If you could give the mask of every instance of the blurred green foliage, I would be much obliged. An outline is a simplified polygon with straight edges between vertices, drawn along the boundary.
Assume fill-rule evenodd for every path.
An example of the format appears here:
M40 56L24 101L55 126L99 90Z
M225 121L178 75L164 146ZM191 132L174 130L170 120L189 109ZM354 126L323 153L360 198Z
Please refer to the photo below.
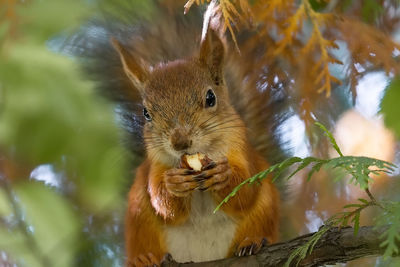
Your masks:
M33 0L17 2L16 13L18 24L13 19L0 21L0 154L0 160L4 157L14 160L16 164L32 170L43 164L52 165L53 176L61 176L60 186L52 186L28 177L16 177L18 181L12 183L0 172L0 197L0 251L6 251L19 266L109 266L122 265L123 255L120 237L121 214L124 207L123 195L125 180L130 179L126 161L130 156L120 143L121 133L115 122L113 106L96 95L92 84L82 77L77 63L74 59L52 52L49 46L50 40L73 31L88 17L102 17L103 13L98 10L107 10L107 14L119 16L121 8L129 2L129 10L135 10L143 17L151 17L154 1L98 0ZM400 83L397 79L388 89L382 107L388 125L400 135L397 104L400 100ZM315 9L323 9L327 4L323 1L311 1ZM373 0L368 0L371 4L365 11L366 15L374 11ZM14 25L16 30L14 37L9 34ZM4 6L0 6L0 15L4 13Z
M381 111L384 116L385 124L395 132L397 138L400 138L400 118L399 120L400 112L399 104L400 102L400 77L392 81L386 90L386 92L381 104Z
M43 49L43 43L61 31L71 30L80 25L84 19L94 11L94 7L85 3L85 1L79 0L72 0L68 1L62 0L53 1L49 0L32 0L21 5L18 9L18 17L23 20L23 27L19 27L20 34L26 42L38 44Z
M81 81L76 65L69 59L48 51L45 46L13 43L12 48L5 47L9 52L4 56L0 68L0 77L5 95L0 126L0 141L3 146L17 155L35 165L47 163L52 163L61 168L67 166L68 171L77 171L77 182L81 184L79 188L83 190L82 195L94 205L102 206L116 197L118 181L122 175L121 160L125 154L118 143L118 132L114 123L112 108L95 95L89 83Z
M372 22L376 20L379 15L383 13L384 9L381 4L380 2L379 4L377 0L366 0L363 2L362 13L362 17L364 21L368 22Z
M328 3L327 1L315 0L310 0L310 3L312 7L315 11L319 11L326 7Z
M18 19L13 36L9 35L14 18L0 22L0 153L18 166L32 170L43 164L51 165L53 172L49 174L60 179L60 186L52 186L28 177L17 177L17 182L11 183L0 170L1 187L0 192L0 251L6 251L13 260L21 266L77 266L83 262L95 263L106 266L116 262L121 263L122 257L117 257L115 253L121 253L118 231L102 230L103 224L97 225L93 222L93 216L102 216L109 226L114 227L113 223L120 225L121 212L124 208L122 194L125 179L130 179L127 169L129 155L120 142L122 134L116 123L112 105L96 95L92 83L84 81L77 63L74 59L52 52L48 41L60 34L67 34L91 15L99 2L75 0L36 0L24 2L17 2L16 6L1 8L14 8ZM100 263L98 259L103 259L108 256L116 259ZM93 251L94 247L106 255L96 255ZM104 253L105 250L114 250L114 253ZM88 260L84 257L91 257L97 260ZM117 248L107 244L118 244ZM111 1L103 1L104 5Z
M18 198L18 208L22 206L22 210L2 210L0 214L3 217L13 215L15 219L22 220L16 224L25 223L22 225L16 225L7 229L0 227L0 249L7 251L16 260L24 266L71 266L72 262L77 246L80 225L77 216L70 204L58 194L49 188L40 183L34 182L21 184L13 188L13 195L8 196ZM0 194L2 203L9 201L4 195L3 189Z

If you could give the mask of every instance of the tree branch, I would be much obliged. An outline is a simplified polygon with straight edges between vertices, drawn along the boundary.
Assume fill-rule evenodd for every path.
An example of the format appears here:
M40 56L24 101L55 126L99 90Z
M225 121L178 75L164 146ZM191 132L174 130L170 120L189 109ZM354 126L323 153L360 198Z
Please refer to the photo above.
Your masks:
M356 259L367 256L377 256L383 254L384 248L380 247L381 240L380 236L387 230L387 227L382 227L376 228L370 226L366 227L360 227L358 234L354 236L354 229L350 227L346 227L340 229L336 227L329 230L322 236L315 246L311 254L301 261L298 266L303 266L308 267L347 262ZM172 260L168 260L160 265L163 267L212 267L217 266L221 267L228 266L269 266L274 267L279 266L283 266L292 252L297 248L309 241L313 233L292 239L289 241L270 245L262 249L260 253L256 255L245 257L236 257L208 262L194 263L178 263ZM290 266L295 266L296 260L295 259Z

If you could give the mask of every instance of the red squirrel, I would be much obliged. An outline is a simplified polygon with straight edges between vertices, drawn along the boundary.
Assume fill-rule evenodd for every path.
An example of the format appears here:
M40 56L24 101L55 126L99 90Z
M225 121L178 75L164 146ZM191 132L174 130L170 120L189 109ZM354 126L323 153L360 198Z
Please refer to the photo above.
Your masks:
M178 262L214 260L235 255L240 256L252 255L258 252L265 240L270 243L277 242L279 227L279 210L280 196L276 187L269 179L265 179L258 185L244 187L218 211L214 215L213 210L239 183L261 171L267 169L269 165L262 155L253 147L247 125L232 103L231 89L227 85L224 71L227 58L227 51L218 33L208 26L202 38L198 52L194 56L176 60L149 67L118 40L112 37L112 43L120 58L121 65L133 88L137 90L143 101L143 115L146 121L143 128L143 138L147 156L136 171L136 176L129 193L125 224L125 240L127 259L127 266L158 266L167 252ZM212 160L212 164L199 172L179 167L182 154L202 153Z

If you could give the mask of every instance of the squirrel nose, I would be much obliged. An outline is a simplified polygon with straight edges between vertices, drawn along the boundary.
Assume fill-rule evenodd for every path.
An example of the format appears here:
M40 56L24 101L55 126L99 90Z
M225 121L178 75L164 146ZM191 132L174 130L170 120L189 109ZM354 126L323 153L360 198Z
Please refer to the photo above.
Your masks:
M187 149L192 145L192 141L190 140L189 135L187 131L181 128L176 128L172 133L170 138L171 144L174 150L179 151Z

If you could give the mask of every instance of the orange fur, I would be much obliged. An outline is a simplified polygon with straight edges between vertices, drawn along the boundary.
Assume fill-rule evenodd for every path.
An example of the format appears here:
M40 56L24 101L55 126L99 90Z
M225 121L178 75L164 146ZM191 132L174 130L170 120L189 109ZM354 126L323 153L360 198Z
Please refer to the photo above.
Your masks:
M263 180L260 185L244 186L221 210L223 216L215 217L207 213L203 216L204 202L192 202L192 192L197 191L207 191L203 194L211 194L216 205L239 184L246 179L268 167L267 162L252 147L248 139L244 122L230 103L229 92L225 84L223 74L224 48L222 42L212 30L203 40L198 58L179 60L158 66L151 70L144 70L115 39L113 43L120 55L125 71L142 95L145 108L150 117L144 127L144 135L147 153L147 158L138 169L135 181L129 194L125 233L128 264L135 266L145 266L159 264L164 254L168 252L167 241L175 248L175 252L179 254L181 244L183 251L185 242L191 242L204 234L197 229L206 231L210 228L210 239L205 238L207 244L199 247L208 255L207 247L217 244L211 228L230 231L225 234L227 246L219 246L215 257L219 257L226 252L229 257L242 248L254 244L259 248L264 237L270 242L276 242L278 235L279 211L279 193L273 184L267 179ZM181 154L197 152L205 154L215 161L215 166L197 173L178 167ZM205 255L191 245L188 255L182 257L192 258L198 255ZM212 91L216 99L213 105L207 105L208 91ZM231 227L221 228L220 221ZM197 221L189 220L196 217ZM190 217L193 212L195 217Z
M235 196L222 206L222 210L235 218L239 222L234 240L233 239L228 257L232 255L238 247L241 242L247 238L255 240L259 243L265 237L271 243L276 242L278 238L279 228L279 192L269 179L264 179L260 185L246 185L239 190ZM231 151L228 155L228 161L232 167L233 171L229 186L222 190L215 192L215 198L217 202L221 201L239 184L243 181L259 172L268 168L268 165L257 152L251 149L250 144L247 151Z
M165 244L163 226L167 224L183 224L190 210L190 197L182 198L172 196L165 188L162 177L168 168L160 163L151 162L147 160L138 169L135 182L129 194L129 206L126 218L126 247L128 255L128 262L133 262L137 256L152 252L159 261L168 250ZM246 186L239 190L236 196L223 206L222 210L233 217L238 223L234 239L231 243L229 252L227 256L232 256L243 240L247 239L259 244L265 236L271 244L277 241L279 229L279 194L277 190L269 180L265 179L258 185ZM267 164L256 152L251 151L244 151L232 150L228 155L228 161L232 169L232 173L227 187L222 190L213 192L216 203L220 202L224 197L232 191L235 186L252 175L267 168Z
M164 237L161 229L164 224L175 224L183 222L187 215L190 208L190 198L181 198L175 197L169 194L166 189L162 178L167 167L160 164L150 164L149 161L144 161L138 169L135 181L129 193L128 206L125 223L125 239L128 262L133 262L136 257L146 254L150 251L160 261L162 257L167 251L164 240Z
M147 190L147 186L149 170L149 163L146 161L138 168L135 182L129 193L128 206L125 221L125 237L127 256L127 260L128 266L133 265L139 265L134 262L139 255L145 254L151 251L155 256L160 261L166 250L162 234L160 230L161 226L161 222L155 213L153 208L150 203L150 199Z
M166 189L163 177L165 172L169 168L161 164L154 162L150 167L149 175L147 178L149 182L148 187L148 192L150 196L152 206L154 209L156 214L160 216L164 221L165 223L172 224L178 224L184 221L186 218L190 209L190 197L177 197L170 194Z

